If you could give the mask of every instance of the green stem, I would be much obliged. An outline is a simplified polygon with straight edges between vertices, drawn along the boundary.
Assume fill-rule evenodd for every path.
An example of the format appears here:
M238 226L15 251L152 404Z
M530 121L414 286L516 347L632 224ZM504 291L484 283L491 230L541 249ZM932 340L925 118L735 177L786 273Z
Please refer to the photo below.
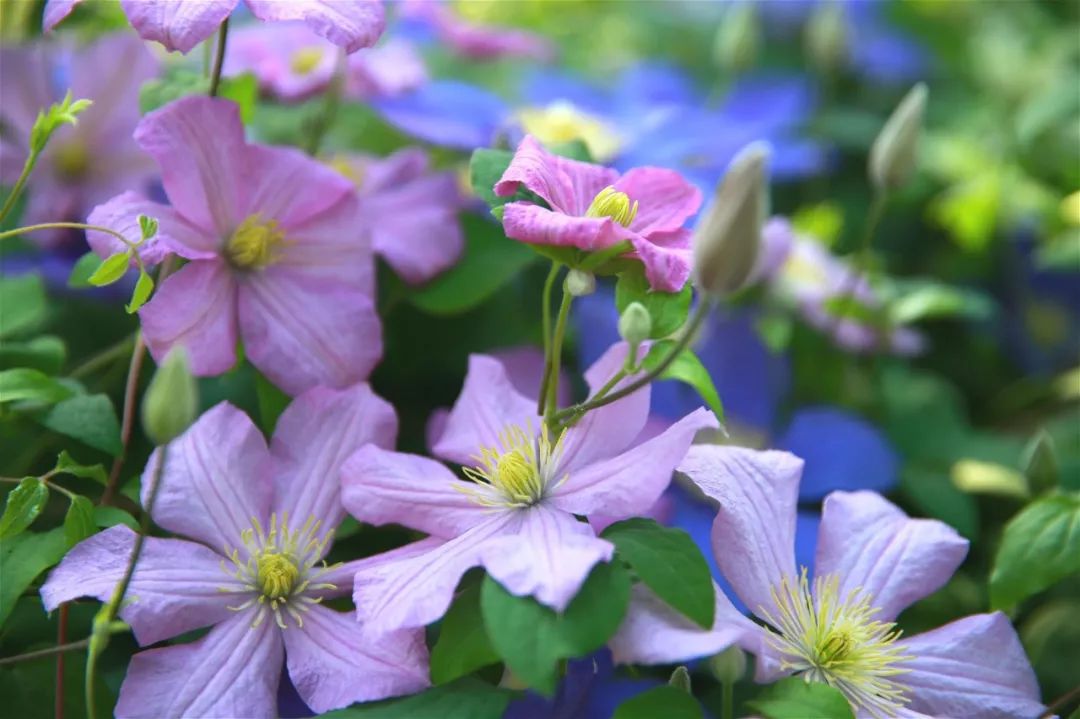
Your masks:
M733 682L727 681L722 682L722 706L721 719L734 719L734 687Z
M559 263L553 262L542 291L542 327L544 351L544 368L538 400L537 415L544 416L547 397L547 388L550 380L551 364L551 300L554 283L561 268Z
M31 151L24 163L21 173L11 191L5 201L3 206L0 210L0 223L4 220L14 207L15 203L25 186L32 171L35 166L40 153Z
M89 637L78 641L54 646L13 656L0 658L0 665L13 664L50 656L84 648L88 646L90 642Z
M564 287L553 336L549 377L547 389L547 400L545 412L545 421L552 425L551 419L557 410L559 377L561 361L562 347L566 326L573 297Z
M347 55L340 50L334 72L324 95L324 101L320 114L313 118L310 135L305 149L309 155L316 156L327 133L337 117L344 89L347 66Z
M135 403L142 366L145 358L145 344L141 330L137 331L134 343L125 386L124 403L121 424L121 453L114 459L105 489L99 501L101 505L109 505L118 486L122 467L126 459L128 445L133 429Z
M836 297L841 298L835 308L831 324L827 332L827 336L834 336L837 328L854 300L854 294L860 278L864 276L868 269L870 252L873 238L882 219L887 205L888 195L884 192L875 192L864 222L863 230L849 276Z
M590 272L604 265L605 263L633 250L633 245L628 239L606 248L595 252L590 253L586 259L581 263L579 269Z
M0 233L0 240L35 231L49 229L80 229L86 231L95 231L108 234L116 238L132 250L136 250L136 245L118 232L106 227L75 222L49 222L15 228Z
M216 46L216 52L210 82L208 93L209 97L216 97L219 90L222 73L227 41L229 25L229 19L227 16L219 28Z
M67 376L77 378L91 374L99 369L107 366L117 359L124 356L133 349L135 339L134 335L125 337L118 342L100 352L74 368Z

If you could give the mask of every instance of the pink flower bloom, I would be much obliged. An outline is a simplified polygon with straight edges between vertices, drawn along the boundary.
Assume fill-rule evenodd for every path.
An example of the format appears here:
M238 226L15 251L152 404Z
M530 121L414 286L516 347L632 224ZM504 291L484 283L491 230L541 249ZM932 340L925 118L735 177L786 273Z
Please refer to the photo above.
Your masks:
M322 599L344 595L353 570L350 565L325 565L324 558L343 515L337 471L348 453L369 442L391 447L398 427L393 409L363 384L344 390L314 389L297 398L280 417L270 447L247 416L228 403L217 404L170 446L152 515L157 525L190 539L146 538L120 617L130 624L139 645L153 644L208 625L210 632L194 642L147 650L133 656L115 711L119 717L277 717L277 690L283 659L300 696L317 714L353 703L420 691L427 686L427 653L422 632L404 632L382 638L366 637L353 617L320 606ZM119 524L87 539L70 551L40 590L47 610L80 596L110 599L131 554L135 533ZM161 450L151 457L142 482L144 506Z
M1042 712L1036 679L1014 630L1003 613L973 615L911 638L901 638L894 621L905 607L943 587L966 556L967 542L950 527L935 520L914 519L874 492L834 492L825 499L812 578L796 568L794 550L798 490L803 461L785 452L702 445L691 448L680 468L721 508L712 528L713 552L721 571L741 600L766 624L757 624L738 613L718 588L716 621L711 631L701 630L666 606L643 586L636 586L627 619L611 643L617 661L641 663L678 663L715 653L736 642L758 656L757 681L767 682L792 673L833 685L847 697L859 717L901 716L910 719L947 716L976 719L1038 715Z
M414 19L427 23L434 29L440 40L460 55L475 59L490 59L502 57L520 57L546 61L552 59L556 53L554 45L548 40L534 33L513 28L478 24L462 19L439 0L403 0L399 4L403 17Z
M40 44L0 48L0 65L8 70L0 73L0 124L5 129L0 135L0 184L11 186L16 182L29 152L29 138L37 114L62 98L69 87L75 99L88 98L96 103L79 115L77 126L63 125L53 136L38 161L27 188L27 204L22 219L22 225L54 221L83 221L90 208L127 188L146 186L157 174L153 161L141 151L130 138L140 118L138 95L140 85L158 74L158 63L139 40L130 34L109 34L82 48ZM70 232L53 230L30 234L29 238L49 247L61 242ZM67 78L63 85L57 81L60 76Z
M512 196L522 186L540 196L550 208L524 201L512 202L504 205L503 226L508 237L533 244L574 247L587 251L601 250L625 241L634 248L627 256L643 261L646 276L654 290L680 291L689 276L691 264L690 233L683 225L697 210L701 201L700 191L672 170L650 167L634 168L622 176L614 169L569 159L549 153L531 134L521 142L510 165L494 188L495 194L504 197Z
M293 395L316 385L341 387L365 378L381 354L380 328L373 301L373 263L370 245L354 188L348 180L295 149L246 144L236 105L228 101L190 96L147 115L136 129L136 143L160 164L169 207L128 192L94 209L89 221L138 237L137 214L146 214L159 220L159 235L145 248L144 257L153 263L170 251L190 261L163 282L151 300L140 312L143 332L152 355L160 360L176 343L187 347L196 375L222 374L235 364L237 340L242 340L247 358L278 386ZM124 248L117 240L103 233L90 232L87 239L103 257Z
M449 268L459 259L464 247L464 236L456 215L463 203L453 172L431 172L427 155L421 148L405 148L385 158L359 155L338 156L332 165L354 181L359 191L362 218L371 228L373 249L388 262L397 274L411 284L422 284Z
M382 34L385 24L383 0L243 0L253 15L262 21L302 21L316 33L351 53L374 44ZM144 40L160 42L166 49L186 54L199 43L213 35L238 4L237 0L119 0L131 24ZM47 0L43 17L43 29L48 31L67 16L81 0Z
M343 504L359 520L376 524L398 523L430 534L429 538L361 562L354 578L359 620L375 633L425 626L445 614L460 578L471 567L480 566L515 595L529 595L557 610L564 610L596 563L611 560L613 546L574 516L601 512L621 519L642 513L656 502L699 429L717 427L716 419L705 409L697 410L648 443L632 444L647 419L649 403L648 388L593 412L558 436L549 435L536 413L536 402L515 390L503 366L490 357L472 356L463 390L434 449L439 457L468 466L465 482L437 461L368 446L355 453L342 468ZM585 374L594 392L621 367L628 347L617 344Z
M223 71L227 76L250 72L255 75L264 93L288 102L302 101L326 89L335 73L339 50L316 35L303 23L280 23L267 26L246 26L231 32ZM363 100L393 96L418 86L427 80L426 68L411 44L402 40L391 40L377 47L350 55L347 59L344 94L348 97Z

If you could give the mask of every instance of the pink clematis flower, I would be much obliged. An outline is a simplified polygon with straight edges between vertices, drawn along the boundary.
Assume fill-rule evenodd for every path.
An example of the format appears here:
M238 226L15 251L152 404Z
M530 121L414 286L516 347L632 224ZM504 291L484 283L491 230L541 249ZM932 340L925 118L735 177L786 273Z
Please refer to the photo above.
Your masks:
M650 167L634 168L622 176L614 169L564 158L547 152L531 134L520 143L511 163L494 189L496 196L513 196L522 186L540 196L551 209L523 200L504 205L503 226L508 237L533 244L572 247L587 251L601 250L625 241L633 247L627 256L641 261L652 289L666 291L680 291L689 276L691 266L690 231L683 225L697 210L701 202L701 192L672 170Z
M333 45L318 37L303 23L280 23L273 25L244 27L230 33L223 73L228 76L249 72L255 75L264 93L287 102L303 101L325 90L335 73L339 52ZM377 47L350 55L346 62L344 96L360 100L390 97L414 88L427 81L427 73L423 61L411 44L403 40L390 40Z
M537 34L514 28L479 24L463 19L439 0L402 0L399 4L402 17L421 21L431 26L440 40L458 54L473 59L491 59L503 57L518 57L546 61L553 59L556 53L555 46L548 40Z
M464 235L456 214L463 204L455 175L449 171L435 172L430 169L427 153L419 148L404 148L385 158L362 155L342 155L335 158L332 165L355 183L359 193L362 218L370 225L374 250L388 262L397 274L411 284L422 284L454 265L464 249Z
M138 100L139 86L159 73L159 64L136 37L125 33L109 34L83 47L38 44L0 48L0 113L0 184L11 186L17 181L29 151L29 139L37 114L62 98L69 87L74 98L88 98L96 103L80 114L77 126L64 125L54 135L38 160L27 189L27 204L22 219L23 225L60 221L83 221L91 208L126 188L146 186L158 174L153 162L130 138L141 117ZM48 247L59 245L71 231L49 230L28 235L33 240ZM102 72L103 67L114 68L109 72Z
M575 516L602 512L620 519L640 514L656 503L698 430L718 426L715 419L705 408L695 411L649 442L632 445L648 416L649 388L592 412L557 437L549 434L536 414L536 402L516 391L502 364L487 356L472 356L464 388L433 451L442 458L465 465L466 482L437 461L369 446L353 454L342 468L343 504L359 520L375 524L398 523L430 534L429 538L360 562L354 579L359 621L377 634L426 625L445 614L461 576L471 567L482 566L511 593L531 596L557 610L565 609L595 564L612 559L613 546ZM625 344L613 347L585 375L594 393L621 367L628 350Z
M170 251L190 261L166 279L140 313L144 337L153 356L159 359L176 343L187 347L195 375L222 374L235 364L237 341L242 338L247 358L279 387L293 395L316 385L342 387L365 378L381 355L380 327L373 300L374 282L372 252L354 188L348 180L295 149L247 144L236 106L229 101L190 96L147 115L136 129L135 140L160 165L169 207L127 192L96 208L88 220L138 238L137 215L144 214L159 220L158 236L145 247L144 259L155 263ZM108 234L89 232L90 245L104 257L124 248Z
M316 33L351 53L374 44L385 28L385 16L382 0L243 0L255 17L264 21L302 21ZM215 33L236 7L240 0L119 0L131 24L144 40L160 42L167 50L186 53ZM47 0L43 17L43 30L50 30L68 15L81 0Z
M208 625L210 632L194 642L151 649L133 656L115 709L118 717L277 717L277 690L283 661L300 696L317 714L353 703L420 691L428 685L426 647L422 632L403 632L381 638L368 638L351 616L321 606L321 600L346 594L353 570L349 564L325 565L334 530L343 517L337 471L348 453L367 443L392 447L397 429L395 411L364 384L342 390L316 388L297 398L280 417L270 446L247 416L227 402L212 408L170 446L152 515L157 525L190 539L146 538L120 616L129 623L140 646L153 644ZM40 589L45 607L51 611L63 602L87 595L108 601L122 576L136 535L119 524L89 538L72 549ZM151 458L142 480L144 506L160 455L160 449Z
M757 624L738 613L718 588L716 621L711 631L700 630L668 608L644 587L636 585L628 617L611 644L617 661L641 663L675 663L713 654L736 642L758 656L757 681L769 682L789 673L837 687L861 717L902 717L909 719L944 717L983 719L1040 715L1042 709L1035 677L1009 619L1000 612L970 616L917 636L902 638L894 620L905 607L942 587L964 559L968 543L943 522L912 518L874 492L834 492L825 499L812 579L794 564L794 536L802 460L783 452L702 445L693 447L679 468L721 507L712 529L713 553L722 572L740 598L765 624Z

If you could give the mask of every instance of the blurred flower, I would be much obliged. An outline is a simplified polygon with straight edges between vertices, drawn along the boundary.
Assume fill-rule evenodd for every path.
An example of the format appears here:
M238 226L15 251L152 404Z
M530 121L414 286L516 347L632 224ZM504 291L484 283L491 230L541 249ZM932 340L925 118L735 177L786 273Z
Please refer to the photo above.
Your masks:
M347 594L354 563L326 566L325 557L343 515L337 471L347 454L369 442L392 447L398 425L392 408L363 384L341 391L317 388L297 398L280 416L269 450L261 433L246 415L226 402L210 409L182 436L152 456L142 479L142 502L146 504L159 461L165 462L152 515L158 525L187 539L147 537L119 616L130 625L140 645L151 645L209 625L210 632L194 642L137 652L129 665L116 708L117 716L277 716L277 690L283 661L304 702L318 714L350 704L420 691L428 685L427 653L422 632L403 632L381 639L366 637L351 616L320 606L321 600ZM47 610L84 595L108 602L123 574L135 540L135 534L121 523L78 544L52 573L40 592Z
M27 203L21 219L22 225L61 221L83 222L91 208L125 189L146 187L158 173L151 158L142 153L131 137L140 118L139 85L157 75L158 63L135 36L124 33L110 34L80 48L64 42L58 46L44 43L0 48L0 64L9 70L0 74L0 183L10 186L18 179L29 151L29 136L37 114L62 98L69 88L74 96L95 102L81 114L76 125L62 125L45 148L27 185ZM27 236L46 247L58 247L72 232L63 230L45 230ZM103 72L102 67L113 67L115 71Z
M351 53L374 44L383 32L385 21L382 0L336 0L332 3L316 0L243 0L254 16L262 21L303 21L315 32ZM199 43L213 35L232 12L240 0L202 0L182 3L175 0L121 0L121 4L131 24L144 40L160 42L166 49L186 54ZM43 29L48 31L67 16L81 0L46 0L43 19Z
M836 492L826 497L812 579L805 564L799 573L793 548L801 461L791 454L724 447L693 447L680 467L701 490L720 503L712 534L714 557L741 600L766 624L756 624L737 612L718 590L716 621L711 631L702 631L642 586L636 584L627 620L610 643L618 662L673 663L714 654L735 642L758 656L756 680L765 683L793 673L809 681L826 682L840 690L860 715L894 715L901 711L970 717L1035 716L1043 710L1035 676L1007 616L1000 612L970 616L926 633L902 639L894 621L904 608L943 587L963 560L969 543L941 521L910 518L881 496L871 492Z
M401 18L420 23L434 31L440 41L462 56L474 59L490 59L502 57L519 57L540 60L550 60L556 55L556 48L552 42L540 35L515 28L480 24L461 17L440 0L399 0L398 6Z
M469 482L458 479L444 465L424 457L394 453L370 445L351 456L342 471L345 507L361 521L376 524L398 523L430 534L428 538L365 561L356 575L356 595L364 598L357 617L376 633L427 625L444 615L463 573L479 565L516 596L530 595L559 612L568 605L596 563L612 559L613 546L574 516L602 512L621 519L647 511L665 489L673 471L699 429L717 426L709 411L700 408L651 441L633 444L648 416L648 388L593 411L558 436L551 436L536 411L536 401L515 391L503 366L490 357L473 355L463 389L434 448L435 455L464 466ZM623 366L628 348L618 344L585 374L593 393Z
M602 250L627 241L632 248L627 254L644 264L646 276L653 289L671 292L682 288L690 274L690 231L683 225L698 209L701 193L672 170L650 167L635 168L623 175L613 169L569 159L547 152L535 138L526 135L501 179L495 185L495 194L504 197L511 196L522 186L540 196L551 209L526 201L510 202L503 207L502 224L508 237L530 243L560 247L575 247L588 251Z
M131 229L140 213L157 219L160 231L145 249L145 260L157 261L170 251L190 261L165 280L140 314L147 345L157 360L176 344L187 347L196 376L219 375L235 365L237 341L243 340L246 358L278 386L293 395L318 384L341 387L365 378L381 355L381 333L373 299L374 272L368 226L361 216L354 186L345 178L295 149L246 144L236 104L224 100L189 96L147 115L136 130L136 142L160 164L168 206L127 192L94 209L90 221L137 237ZM102 257L119 250L118 241L103 233L90 232L89 242Z

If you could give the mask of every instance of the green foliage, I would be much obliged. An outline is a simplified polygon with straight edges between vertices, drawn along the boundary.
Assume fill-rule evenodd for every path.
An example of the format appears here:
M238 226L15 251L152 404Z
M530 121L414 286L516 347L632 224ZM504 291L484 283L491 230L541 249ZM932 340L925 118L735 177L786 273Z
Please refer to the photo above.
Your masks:
M209 91L210 79L203 74L183 69L171 71L165 78L149 80L140 88L139 101L142 113L146 114L180 98L192 95L205 95ZM253 74L247 73L240 75L222 78L218 90L218 97L229 99L236 103L243 123L248 124L253 120L258 96L258 83Z
M68 288L79 289L95 286L90 283L90 277L95 274L101 264L101 260L95 252L91 251L82 255L73 266L67 281Z
M85 465L78 462L66 451L60 451L56 464L53 471L78 477L92 479L102 485L107 484L107 475L104 469L100 464L90 465Z
M58 562L66 552L67 546L64 529L58 528L48 532L40 533L27 532L0 543L0 627L6 621L19 597L41 573Z
M415 695L398 699L364 704L323 714L326 719L501 719L511 697L511 693L472 679L464 679L453 683L435 687Z
M1047 588L1067 576L1080 572L1080 493L1049 495L1032 503L1019 512L1006 526L990 578L991 606L996 609L1010 608L1019 602Z
M78 115L92 105L91 100L85 99L74 100L70 89L65 95L61 102L52 104L47 111L39 111L38 115L31 130L30 141L31 154L41 153L51 138L52 134L64 124L76 125Z
M663 338L672 334L685 324L689 313L692 293L688 282L680 292L671 293L652 290L641 268L635 268L619 274L615 291L616 305L620 315L631 302L639 302L648 310L652 323L651 339Z
M154 280L145 269L140 269L138 279L133 291L132 297L129 303L125 305L125 309L128 314L132 314L142 307L150 297L154 287Z
M838 690L824 683L810 682L798 677L789 677L767 687L752 701L747 704L766 719L807 719L812 716L818 719L854 719L854 715L848 702Z
M9 539L21 533L29 527L41 512L49 498L49 490L46 484L36 477L26 477L16 487L9 492L3 513L0 517L0 539Z
M45 319L47 312L45 291L41 277L35 274L28 274L15 277L0 277L0 306L3 310L0 314L0 339L4 339L25 333L38 327Z
M493 189L509 165L513 157L513 153L505 150L483 149L476 149L470 158L469 169L470 185L476 195L493 208L501 206L513 199L496 196Z
M103 260L97 268L87 279L87 283L92 286L98 287L110 285L120 280L126 274L133 258L133 250L114 254Z
M0 404L12 402L32 402L42 404L53 404L64 400L74 395L75 391L67 385L37 370L25 368L18 368L0 371Z
M105 394L79 395L60 402L50 409L39 421L49 429L76 439L91 447L98 449L114 456L119 455L122 450L119 423L111 401Z
M4 341L0 346L0 369L21 368L37 370L49 375L58 373L66 360L67 350L65 343L58 337L50 335L43 335L24 341Z
M696 355L690 349L684 349L666 369L659 375L659 379L671 379L680 381L694 388L720 421L724 422L724 411L721 399L707 370ZM662 360L677 343L673 340L662 340L653 345L643 362L643 369L651 370L658 366Z
M71 501L63 523L65 539L69 548L74 546L95 533L97 528L94 512L94 504L87 498L80 495L71 496Z
M685 690L671 686L660 686L635 696L622 703L612 715L612 719L656 719L660 717L667 719L703 719L703 712L696 699Z
M452 605L442 621L438 638L431 651L430 664L432 682L437 685L443 685L467 675L480 668L500 661L500 657L492 646L485 630L480 605L480 583L472 582L459 592Z

